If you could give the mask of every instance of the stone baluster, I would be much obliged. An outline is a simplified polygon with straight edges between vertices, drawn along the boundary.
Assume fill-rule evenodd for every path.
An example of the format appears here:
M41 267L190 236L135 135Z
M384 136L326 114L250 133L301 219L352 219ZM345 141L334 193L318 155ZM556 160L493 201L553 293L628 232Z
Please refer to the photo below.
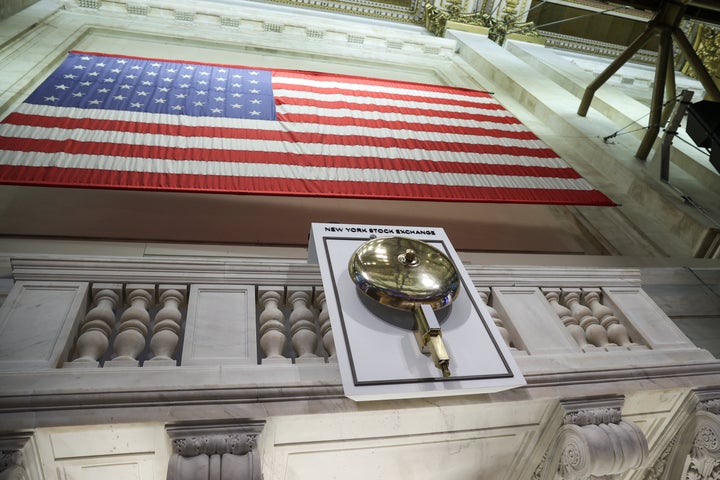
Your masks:
M609 341L617 345L624 347L629 347L633 344L630 339L626 328L619 320L611 309L600 302L600 289L583 289L583 299L586 305L588 305L593 315L599 320L602 327L606 330Z
M95 368L99 366L99 361L104 355L109 345L116 319L115 311L118 307L122 285L118 284L96 284L92 286L93 308L87 312L83 321L78 330L79 334L75 345L74 354L76 358L71 362L66 362L63 366L72 368L83 367Z
M585 332L585 337L589 343L597 347L605 347L608 343L607 333L597 318L593 316L591 310L586 306L580 303L580 291L573 289L563 289L563 300L571 312L573 317L577 320Z
M296 354L296 363L324 363L324 359L315 354L318 346L318 334L315 322L315 316L309 307L310 301L312 297L312 287L296 287L288 289L289 299L289 303L293 306L289 318L291 339L291 343Z
M580 325L577 319L573 316L571 311L566 307L559 303L561 289L541 289L550 304L570 334L580 347L584 348L589 345L586 339L585 331Z
M482 287L477 289L480 297L487 307L491 317L506 345L512 349L510 350L516 350L513 345L509 331L505 328L503 320L500 317L496 309L489 304L490 290L491 289Z
M182 330L182 319L183 315L180 308L184 303L186 291L186 286L167 285L159 287L159 303L162 307L155 316L152 336L150 342L150 347L154 357L146 363L155 366L162 365L173 366L177 365L177 361L174 357Z
M126 289L126 301L129 306L122 314L119 321L118 330L113 346L116 356L110 362L106 362L105 366L139 366L139 355L145 350L150 321L150 316L148 309L154 300L154 285L147 285L127 284Z
M316 288L317 293L315 301L315 305L319 309L318 320L320 327L320 333L323 346L328 355L328 362L336 362L337 360L333 334L330 319L330 315L327 309L327 305L325 293L321 288Z
M280 303L284 300L284 291L283 287L259 287L258 291L260 304L263 308L258 320L259 324L260 346L265 356L262 360L262 364L271 363L291 363L290 359L283 356L284 351L287 339L283 313L279 308Z

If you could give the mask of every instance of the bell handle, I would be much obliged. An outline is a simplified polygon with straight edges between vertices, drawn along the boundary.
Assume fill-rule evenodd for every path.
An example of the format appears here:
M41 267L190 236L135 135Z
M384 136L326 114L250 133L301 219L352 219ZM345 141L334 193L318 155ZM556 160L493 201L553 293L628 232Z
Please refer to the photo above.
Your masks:
M449 368L449 363L450 359L442 339L442 332L439 323L432 307L427 304L416 304L413 309L413 313L415 320L415 326L414 330L417 342L420 349L423 353L430 353L433 359L435 366L442 371L443 377L447 377L451 375Z

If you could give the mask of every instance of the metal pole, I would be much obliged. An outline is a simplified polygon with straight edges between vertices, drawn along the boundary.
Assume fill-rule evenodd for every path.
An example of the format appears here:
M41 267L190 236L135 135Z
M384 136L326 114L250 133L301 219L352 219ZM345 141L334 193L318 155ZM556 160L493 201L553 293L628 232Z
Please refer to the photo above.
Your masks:
M675 67L673 54L671 52L668 64L666 81L665 98L667 99L667 103L664 107L661 121L661 125L665 125L669 119L675 105L675 100L677 96L677 89L675 79Z
M662 146L661 150L659 174L661 180L665 182L669 182L670 156L671 147L674 137L678 134L678 129L692 98L694 93L689 90L683 90L680 96L680 100L676 102L669 122L662 139Z
M586 116L595 92L624 64L647 42L651 35L655 33L655 28L654 23L650 22L643 33L626 48L624 52L608 65L604 71L600 73L596 79L587 86L579 107L577 114L581 116Z
M663 99L668 69L669 59L672 54L672 47L671 30L668 26L661 28L661 36L656 68L655 75L655 84L653 89L648 127L636 153L636 157L645 161L659 132L662 115Z

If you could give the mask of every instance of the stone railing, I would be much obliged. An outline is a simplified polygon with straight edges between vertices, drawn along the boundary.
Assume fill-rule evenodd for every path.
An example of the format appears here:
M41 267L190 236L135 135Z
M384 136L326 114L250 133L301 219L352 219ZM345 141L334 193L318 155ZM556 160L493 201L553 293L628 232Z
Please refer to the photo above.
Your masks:
M185 262L152 260L81 259L13 259L15 283L0 311L0 371L31 371L60 368L158 367L277 366L325 365L332 368L335 358L333 335L317 266L297 263L251 263L240 261L197 260ZM639 271L623 269L484 267L466 266L494 322L525 374L617 367L630 360L636 365L671 365L712 360L712 355L694 346L640 287Z

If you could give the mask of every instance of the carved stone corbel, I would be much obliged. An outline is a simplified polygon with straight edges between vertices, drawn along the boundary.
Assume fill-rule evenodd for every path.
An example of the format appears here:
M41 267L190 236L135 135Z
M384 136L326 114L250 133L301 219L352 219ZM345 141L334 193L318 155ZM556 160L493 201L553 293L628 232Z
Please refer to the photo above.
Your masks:
M712 480L720 478L720 391L714 391L695 392L697 403L695 410L688 418L676 437L675 441L671 441L661 457L645 477L646 480L666 480L675 479Z
M0 452L0 480L25 480L28 478L25 470L22 464L22 453L18 450L14 450L8 451L4 450Z
M30 480L31 476L25 467L23 451L32 434L24 433L12 433L10 434L0 434L0 480Z
M571 401L560 402L564 411L563 425L559 430L552 444L535 473L533 480L552 480L559 478L564 480L615 479L625 472L639 468L648 457L648 447L646 438L638 426L630 421L622 420L621 411L623 398Z
M209 425L173 426L165 427L172 443L173 451L168 466L167 480L261 480L260 464L256 449L258 436L262 430L265 422L255 422L236 425Z

